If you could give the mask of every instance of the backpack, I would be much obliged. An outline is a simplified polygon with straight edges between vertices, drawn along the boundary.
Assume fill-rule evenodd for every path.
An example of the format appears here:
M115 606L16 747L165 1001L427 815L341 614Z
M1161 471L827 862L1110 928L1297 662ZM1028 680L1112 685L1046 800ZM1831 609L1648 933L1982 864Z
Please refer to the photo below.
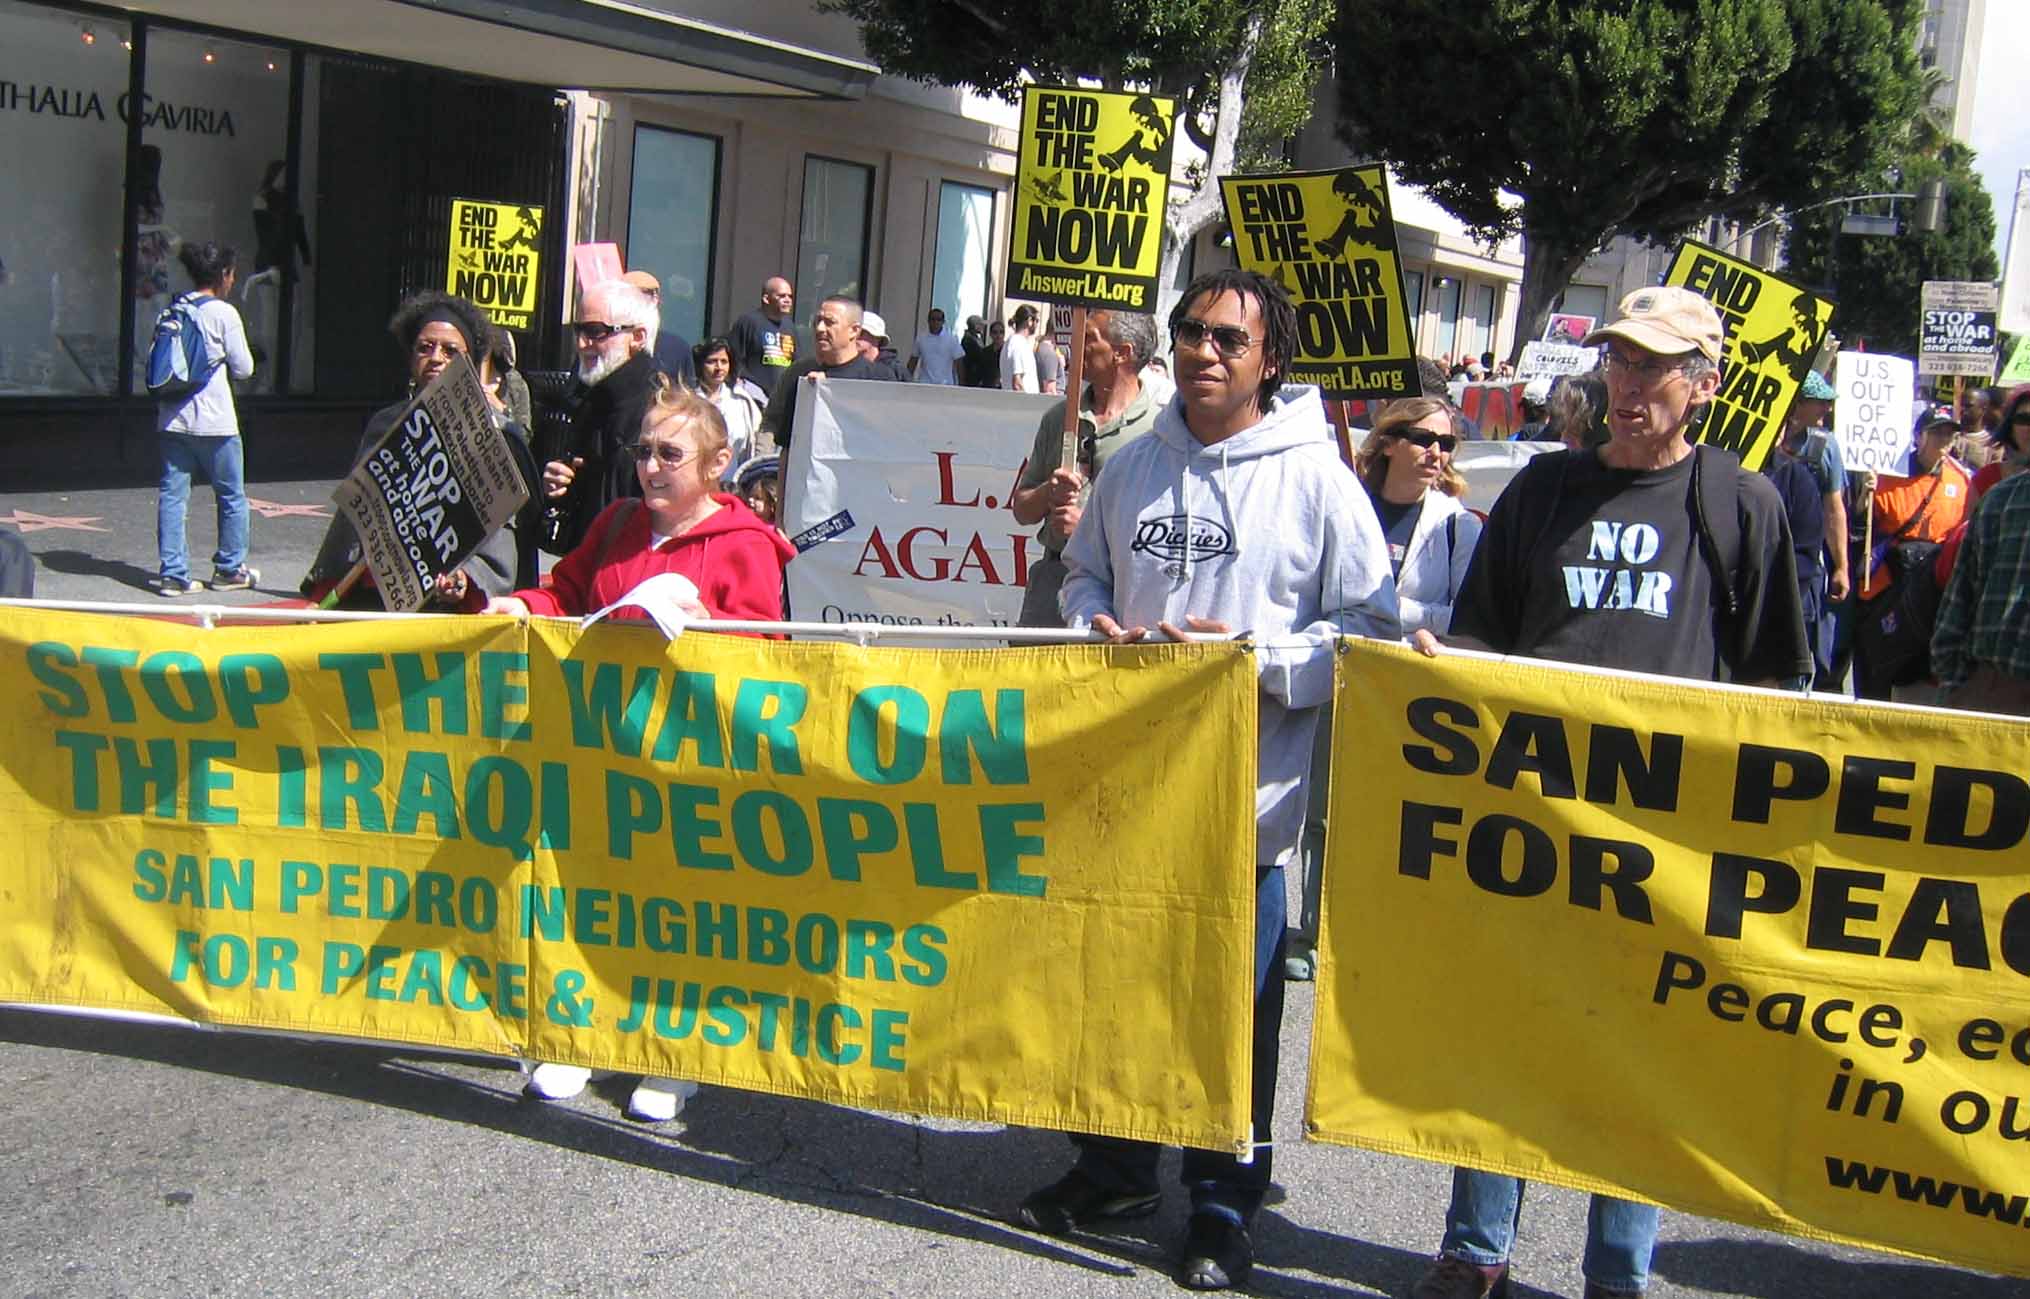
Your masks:
M145 382L150 395L160 400L175 400L191 395L208 384L220 362L211 358L199 318L196 295L184 294L176 299L158 317L149 351Z

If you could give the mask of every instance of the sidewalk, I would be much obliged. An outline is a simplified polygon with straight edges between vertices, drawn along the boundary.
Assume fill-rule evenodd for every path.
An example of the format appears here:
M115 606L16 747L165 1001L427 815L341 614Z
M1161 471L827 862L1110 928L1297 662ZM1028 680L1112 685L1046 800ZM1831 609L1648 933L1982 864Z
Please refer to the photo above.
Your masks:
M298 595L297 588L335 512L330 500L336 480L249 481L250 543L247 562L262 574L253 591L207 592L174 599L160 597L149 583L157 574L155 489L126 487L64 492L0 492L0 526L20 532L37 561L34 594L39 599L114 603L259 605ZM193 485L186 526L190 573L201 581L209 575L217 538L215 500L208 485Z

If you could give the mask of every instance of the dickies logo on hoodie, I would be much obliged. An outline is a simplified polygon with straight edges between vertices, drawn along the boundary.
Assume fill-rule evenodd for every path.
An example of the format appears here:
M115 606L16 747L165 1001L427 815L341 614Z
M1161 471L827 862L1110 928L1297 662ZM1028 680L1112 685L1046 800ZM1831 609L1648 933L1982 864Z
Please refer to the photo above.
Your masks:
M1135 552L1148 552L1167 560L1181 562L1200 562L1226 555L1238 554L1232 531L1217 519L1179 513L1167 516L1139 519L1131 549Z

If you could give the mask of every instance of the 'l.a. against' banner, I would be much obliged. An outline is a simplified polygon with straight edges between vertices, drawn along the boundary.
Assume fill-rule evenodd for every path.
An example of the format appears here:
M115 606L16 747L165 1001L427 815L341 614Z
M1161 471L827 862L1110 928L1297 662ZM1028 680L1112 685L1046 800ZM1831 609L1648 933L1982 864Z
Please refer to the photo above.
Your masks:
M1256 691L1250 654L1236 645L945 651L766 642L693 631L670 642L642 628L451 618L314 627L197 629L141 619L0 610L0 659L17 685L0 704L0 1000L164 1012L207 1022L358 1036L652 1073L874 1107L1236 1149L1246 1135L1254 910L1252 745Z
M1310 1128L1318 1138L1653 1199L1671 1207L1800 1234L1875 1245L2030 1276L2030 1086L2030 783L2030 722L1731 689L1455 654L1428 661L1401 647L1349 641L1337 694L1319 1000L1311 1071Z

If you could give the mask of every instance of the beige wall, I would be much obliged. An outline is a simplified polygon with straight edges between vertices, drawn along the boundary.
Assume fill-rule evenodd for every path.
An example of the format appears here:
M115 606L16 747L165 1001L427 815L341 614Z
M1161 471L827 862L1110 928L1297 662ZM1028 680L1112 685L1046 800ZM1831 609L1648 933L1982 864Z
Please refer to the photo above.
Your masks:
M996 189L995 250L991 262L994 300L998 303L1008 235L1008 191L1014 172L1016 135L1011 125L985 119L999 111L960 94L883 81L860 101L795 101L718 97L574 96L580 122L598 121L596 150L585 149L575 163L579 197L575 241L610 240L625 247L634 128L638 122L715 136L722 141L718 222L708 322L715 333L757 302L761 284L771 275L795 276L805 159L812 154L874 167L868 262L869 306L883 314L904 350L928 308L939 183L948 179ZM797 317L807 320L816 303L798 303Z

